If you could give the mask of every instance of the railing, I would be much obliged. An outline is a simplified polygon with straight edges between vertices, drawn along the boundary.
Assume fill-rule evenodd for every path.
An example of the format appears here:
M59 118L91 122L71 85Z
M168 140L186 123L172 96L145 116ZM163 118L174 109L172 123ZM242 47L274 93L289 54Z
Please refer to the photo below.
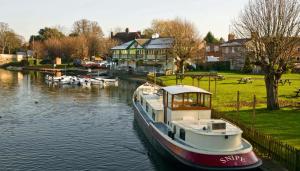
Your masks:
M243 131L243 137L249 141L250 141L254 148L258 153L261 156L270 158L277 161L286 167L288 170L293 171L300 171L300 150L299 150L272 137L268 135L266 135L255 129L239 122L238 122L232 118L220 112L213 110L212 115L213 118L221 118L225 119L241 128Z

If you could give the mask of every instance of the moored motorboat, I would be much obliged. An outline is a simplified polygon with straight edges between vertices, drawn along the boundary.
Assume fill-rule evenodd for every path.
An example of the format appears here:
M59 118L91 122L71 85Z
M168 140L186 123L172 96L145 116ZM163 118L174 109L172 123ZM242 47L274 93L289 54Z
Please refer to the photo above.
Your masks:
M91 80L91 84L94 85L102 85L103 84L103 80L96 79L92 78Z
M80 82L80 85L83 87L91 87L91 79L89 78L79 78Z
M137 88L134 93L133 98L133 104L135 111L135 118L138 124L152 145L162 154L193 168L213 170L247 170L256 168L260 166L262 162L257 157L253 151L252 145L242 137L242 130L235 125L223 119L211 119L211 93L199 88L191 86L180 85L165 87L161 87L147 83Z

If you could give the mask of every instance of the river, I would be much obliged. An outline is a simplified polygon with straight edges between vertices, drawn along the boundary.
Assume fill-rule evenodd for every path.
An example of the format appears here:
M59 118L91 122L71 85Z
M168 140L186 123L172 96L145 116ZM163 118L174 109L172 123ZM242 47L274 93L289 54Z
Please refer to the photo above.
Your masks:
M87 88L73 87L60 87L48 85L44 81L44 74L37 72L32 72L24 73L7 71L0 69L0 170L40 171L55 170L71 171L76 170L118 170L135 171L182 170L182 168L168 162L158 154L147 141L134 120L133 111L131 104L131 96L138 84L124 81L119 82L119 87L102 88L98 87Z

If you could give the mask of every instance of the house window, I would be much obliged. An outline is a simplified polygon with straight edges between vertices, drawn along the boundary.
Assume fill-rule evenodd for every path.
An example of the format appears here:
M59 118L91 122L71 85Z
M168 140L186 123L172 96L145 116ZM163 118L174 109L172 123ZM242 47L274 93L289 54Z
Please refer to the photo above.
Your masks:
M229 47L225 47L225 53L229 53Z
M176 127L177 126L174 126L173 129L173 133L176 134L176 130L177 132Z
M185 140L185 130L181 128L180 129L180 136L179 134L180 139Z
M219 46L214 46L214 51L217 52L219 51Z
M233 46L231 50L233 50L230 52L235 53L235 48Z

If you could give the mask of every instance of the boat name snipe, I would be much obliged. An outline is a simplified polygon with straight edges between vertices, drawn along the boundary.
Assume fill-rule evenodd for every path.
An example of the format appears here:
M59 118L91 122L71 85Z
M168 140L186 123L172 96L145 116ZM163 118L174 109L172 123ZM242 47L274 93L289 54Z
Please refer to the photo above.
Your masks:
M224 164L225 164L230 161L237 161L246 162L245 158L241 157L243 156L234 155L230 155L232 156L228 156L220 158L220 161Z

